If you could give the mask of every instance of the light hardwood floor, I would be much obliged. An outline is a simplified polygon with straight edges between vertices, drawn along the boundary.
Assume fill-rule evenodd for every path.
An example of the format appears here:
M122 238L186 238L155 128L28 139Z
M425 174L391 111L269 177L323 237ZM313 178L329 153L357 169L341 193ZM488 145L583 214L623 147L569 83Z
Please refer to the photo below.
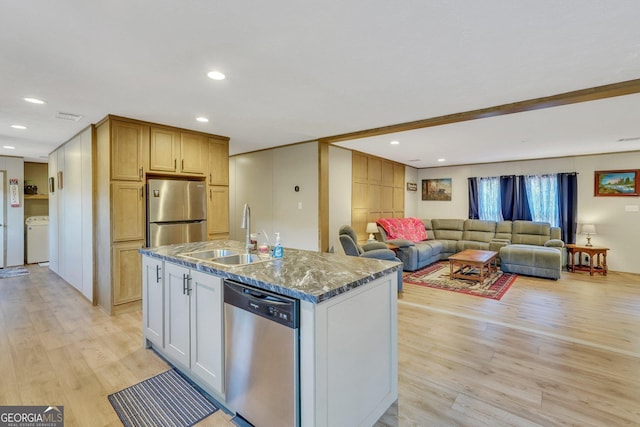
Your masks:
M586 273L563 273L560 281L520 277L500 301L496 301L405 284L399 303L399 399L379 421L377 426L613 426L640 425L640 275L611 272L608 276L591 277ZM110 317L91 305L70 286L45 267L30 266L30 275L0 280L0 404L65 405L66 426L115 426L121 425L106 396L165 370L169 367L152 352L142 348L141 314L137 312ZM198 425L230 427L229 415L219 411Z

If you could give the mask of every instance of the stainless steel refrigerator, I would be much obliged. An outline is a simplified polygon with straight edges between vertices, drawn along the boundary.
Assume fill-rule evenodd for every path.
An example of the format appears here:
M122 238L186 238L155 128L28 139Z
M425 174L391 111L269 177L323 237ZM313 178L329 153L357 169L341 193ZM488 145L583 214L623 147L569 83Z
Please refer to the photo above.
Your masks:
M147 183L147 247L154 247L171 244L203 241L207 241L206 206L206 182L200 181L165 179L149 179Z

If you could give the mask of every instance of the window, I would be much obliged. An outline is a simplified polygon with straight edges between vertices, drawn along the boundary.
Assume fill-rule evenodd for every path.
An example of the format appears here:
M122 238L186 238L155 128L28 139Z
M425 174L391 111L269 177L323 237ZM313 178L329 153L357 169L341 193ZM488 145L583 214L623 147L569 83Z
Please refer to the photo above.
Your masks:
M485 177L479 179L478 188L478 209L479 219L483 220L498 221L502 221L503 219L501 205L500 182L499 177Z
M554 227L559 226L560 220L559 209L558 182L556 173L547 175L530 175L524 177L529 206L533 221L550 223Z

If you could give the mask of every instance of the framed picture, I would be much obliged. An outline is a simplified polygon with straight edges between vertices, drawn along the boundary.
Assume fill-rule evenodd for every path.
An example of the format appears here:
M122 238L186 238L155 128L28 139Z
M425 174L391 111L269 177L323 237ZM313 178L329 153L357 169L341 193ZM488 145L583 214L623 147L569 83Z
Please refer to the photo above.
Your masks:
M452 193L452 178L444 178L442 179L428 179L422 180L422 200L437 201L451 201Z
M611 171L594 171L594 196L599 197L624 196L640 196L640 188L638 178L638 174L640 170L615 170Z

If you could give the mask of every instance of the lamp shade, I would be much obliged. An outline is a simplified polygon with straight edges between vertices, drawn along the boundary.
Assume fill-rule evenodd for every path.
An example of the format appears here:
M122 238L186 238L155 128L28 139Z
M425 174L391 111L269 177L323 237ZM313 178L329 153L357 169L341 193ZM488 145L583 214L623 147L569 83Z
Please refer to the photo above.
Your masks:
M378 233L378 229L376 223L372 222L368 222L370 223L367 223L366 230L367 233Z
M596 232L596 230L595 225L593 224L583 224L582 227L581 234L592 235L598 234Z

